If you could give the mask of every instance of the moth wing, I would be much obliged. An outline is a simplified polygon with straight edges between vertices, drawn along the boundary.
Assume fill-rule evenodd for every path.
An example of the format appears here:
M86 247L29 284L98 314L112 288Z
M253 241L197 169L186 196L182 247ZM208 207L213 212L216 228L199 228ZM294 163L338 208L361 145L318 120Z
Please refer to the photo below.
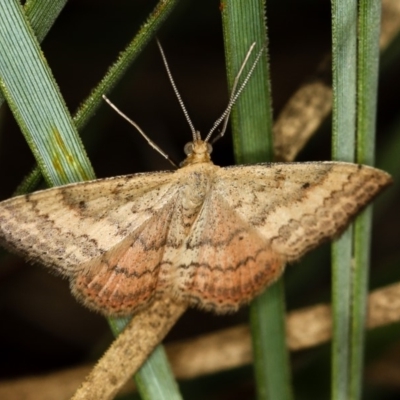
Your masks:
M182 296L191 303L218 312L230 312L249 301L280 276L286 262L296 260L323 241L338 235L343 231L355 214L376 196L380 190L391 182L390 176L382 171L369 167L346 163L323 162L319 163L265 164L222 168L216 174L212 188L184 245L184 250L175 261L176 269L177 297Z
M73 294L88 307L107 315L115 316L132 314L148 305L154 298L169 289L171 283L165 277L169 275L168 270L171 266L169 260L165 258L165 250L170 230L171 221L174 217L174 211L179 197L173 196L162 208L153 211L150 217L119 243L101 255L80 266L82 272L73 276L70 283Z
M80 266L100 256L123 241L131 233L137 230L175 196L177 190L173 173L160 173L136 174L67 185L12 198L0 203L0 240L5 247L31 260L53 268L63 275L72 276L78 271Z
M392 182L390 175L383 171L368 166L342 162L314 162L310 163L284 163L262 164L250 166L222 168L215 189L238 215L256 229L273 250L289 261L297 260L304 254L317 246L322 242L340 235L349 224L355 215L369 203L381 190Z
M284 264L282 257L271 249L267 242L245 219L241 217L217 191L212 190L205 200L202 208L190 233L187 237L181 251L173 262L175 278L170 280L176 285L175 292L176 297L181 298L193 305L220 313L236 311L240 306L247 303L281 275Z

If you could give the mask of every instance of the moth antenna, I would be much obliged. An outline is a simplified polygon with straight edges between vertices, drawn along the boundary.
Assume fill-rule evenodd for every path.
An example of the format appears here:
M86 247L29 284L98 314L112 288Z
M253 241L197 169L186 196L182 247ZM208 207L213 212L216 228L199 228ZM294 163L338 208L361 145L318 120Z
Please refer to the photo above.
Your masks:
M193 142L194 142L201 139L200 134L194 127L194 126L190 118L187 110L181 97L171 73L169 67L167 60L162 47L160 43L157 38L157 43L167 74L173 89L186 119L189 125L192 132Z
M171 163L175 168L178 168L177 164L172 161L167 153L166 153L153 141L149 138L139 126L139 125L132 120L128 117L121 111L104 95L102 95L102 97L114 111L115 111L129 123L137 129L137 130L152 148L155 150Z
M207 142L209 141L211 136L217 127L223 122L224 122L221 130L215 138L213 139L212 144L216 142L219 139L224 136L227 126L230 114L235 103L242 92L246 86L256 67L265 49L264 47L260 50L250 69L238 90L236 90L239 82L240 77L256 44L255 41L250 47L240 68L236 76L233 84L232 89L231 95L227 106L225 110L219 118L215 122L206 137L204 141Z

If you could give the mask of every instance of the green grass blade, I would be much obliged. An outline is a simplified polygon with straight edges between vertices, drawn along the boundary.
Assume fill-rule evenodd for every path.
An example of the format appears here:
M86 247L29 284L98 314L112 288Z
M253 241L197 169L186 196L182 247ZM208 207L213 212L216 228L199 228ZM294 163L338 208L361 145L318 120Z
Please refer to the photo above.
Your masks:
M332 0L332 29L333 63L333 93L332 156L334 160L347 161L354 161L355 143L356 87L356 64L357 0ZM332 399L339 400L347 398L349 380L350 330L351 301L352 243L352 227L350 227L337 242L332 245L332 301L333 323L332 360L332 381L331 385Z
M232 113L231 121L233 132L235 158L238 163L252 163L272 160L272 112L268 61L267 57L263 57L253 74L245 90L240 96ZM254 52L266 44L267 37L264 17L265 7L265 2L261 0L253 0L248 2L225 2L222 14L225 45L225 51L228 75L228 79L231 87L238 70L250 46L254 42L258 43Z
M358 68L357 93L357 162L370 165L374 164L377 95L379 60L379 42L381 11L381 0L360 1L359 16ZM352 312L351 349L350 370L349 399L358 400L362 398L362 391L365 333L369 276L369 268L372 216L372 207L370 206L356 219L354 234L354 260L352 296Z
M360 1L359 18L359 34L358 57L357 105L357 153L356 151L357 162L369 165L374 165L375 159L375 136L378 82L379 62L380 51L379 48L379 41L381 14L381 1L377 0L367 1Z
M25 18L21 7L16 1L10 0L0 2L0 55L0 70L1 88L16 119L47 181L51 185L63 184L93 178L94 173L58 88L44 58L37 41L28 23Z
M251 306L250 318L252 330L255 373L258 399L279 399L292 399L288 351L286 347L284 318L285 314L285 307L283 297L283 284L281 280L256 299ZM273 149L272 144L272 113L268 58L263 57L256 69L245 90L239 99L232 115L233 138L236 161L240 163L252 163L264 161L271 161ZM224 2L222 11L224 36L228 75L228 79L231 86L235 76L250 46L254 41L258 44L258 48L266 43L267 37L265 22L265 2L261 0L252 0L245 2Z
M61 11L65 5L67 0L32 0L25 3L24 10L26 17L30 23L32 29L36 35L37 40L40 42L42 41L48 32ZM4 100L2 93L0 93L0 107Z
M58 16L66 4L68 0L28 0L24 6L24 10L26 17L29 21L32 28L35 33L38 42L42 42L45 37L53 25Z
M15 191L14 190L13 196L16 196L25 194L35 190L36 187L38 186L42 179L42 175L40 169L36 167L31 172L28 176L24 178L23 182L19 185Z
M342 397L343 393L347 393L349 378L349 356L350 352L349 343L350 332L351 300L350 296L351 290L351 276L352 244L353 230L351 226L344 233L332 246L332 300L333 322L332 355L332 399L338 400L347 397Z
M343 161L354 162L355 146L356 106L356 62L357 52L356 48L357 28L357 1L353 0L344 0L346 1L332 0L332 34L333 56L333 83L334 97L333 102L332 155L333 159Z
M256 377L258 399L280 400L293 399L292 387L291 387L289 355L286 345L286 333L284 317L286 310L285 305L283 280L281 279L269 287L265 293L254 300L250 309L250 317L252 334L254 361L254 365Z
M178 386L175 380L171 369L163 346L158 346L135 376L135 380L142 400L178 400L182 399Z

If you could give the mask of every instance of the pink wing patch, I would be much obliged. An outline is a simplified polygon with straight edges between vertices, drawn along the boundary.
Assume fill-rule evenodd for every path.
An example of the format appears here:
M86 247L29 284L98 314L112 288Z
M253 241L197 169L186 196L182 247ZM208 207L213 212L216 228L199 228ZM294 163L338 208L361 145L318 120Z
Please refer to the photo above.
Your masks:
M82 266L80 272L71 281L72 292L87 306L104 314L116 316L129 315L147 306L153 299L156 293L163 293L165 289L165 283L159 281L159 275L163 265L170 266L163 259L169 224L172 217L173 204L169 204L151 217L134 232L128 235L126 239L100 257Z
M193 305L220 313L236 311L240 306L249 302L267 286L277 280L283 271L284 261L280 255L272 251L268 243L256 230L243 220L217 195L213 194L207 199L191 233L185 243L186 249L183 250L182 259L192 259L186 263L177 263L177 270L179 286L176 290L178 297L182 297Z

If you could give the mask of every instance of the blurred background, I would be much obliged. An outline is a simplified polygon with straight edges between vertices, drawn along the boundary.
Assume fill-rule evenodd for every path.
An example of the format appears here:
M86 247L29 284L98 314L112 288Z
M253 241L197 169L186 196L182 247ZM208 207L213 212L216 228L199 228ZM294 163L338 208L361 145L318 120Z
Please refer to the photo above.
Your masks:
M105 318L85 309L74 300L69 291L68 282L39 266L29 265L22 260L1 250L0 255L0 307L3 327L0 331L0 380L50 372L96 360L113 340ZM71 113L76 110L138 30L157 2L146 0L116 0L112 2L87 0L70 0L43 43L42 48ZM158 34L175 80L195 127L206 134L225 107L229 98L225 73L223 41L219 1L181 1ZM299 85L313 75L318 65L330 51L331 39L330 2L326 0L269 0L267 6L273 104L275 117ZM120 109L136 122L165 151L175 160L183 160L183 145L191 140L190 131L172 90L155 43L150 43L109 97ZM135 130L104 104L82 133L82 138L98 178L130 173L171 169L170 164L151 148ZM377 166L399 178L400 150L400 41L398 37L382 55L379 88L377 139ZM376 202L371 267L371 289L400 281L400 247L399 180ZM393 359L400 360L400 323L368 332L366 357L368 374L365 399L398 399L400 392L400 362L396 375L393 370ZM285 277L288 310L292 310L321 302L330 302L330 262L329 245L325 245L286 270ZM1 175L0 200L8 198L34 165L34 160L6 104L0 110L0 171ZM328 344L292 354L292 368L296 398L329 398L330 349ZM251 365L239 369L182 383L182 395L195 399L248 399L255 398ZM188 311L169 334L167 341L175 341L248 321L248 309L243 309L238 314L222 317L194 310ZM329 118L298 157L298 161L330 159L330 123ZM222 166L234 164L230 132L214 146L213 162ZM373 366L386 361L389 367L378 373Z

